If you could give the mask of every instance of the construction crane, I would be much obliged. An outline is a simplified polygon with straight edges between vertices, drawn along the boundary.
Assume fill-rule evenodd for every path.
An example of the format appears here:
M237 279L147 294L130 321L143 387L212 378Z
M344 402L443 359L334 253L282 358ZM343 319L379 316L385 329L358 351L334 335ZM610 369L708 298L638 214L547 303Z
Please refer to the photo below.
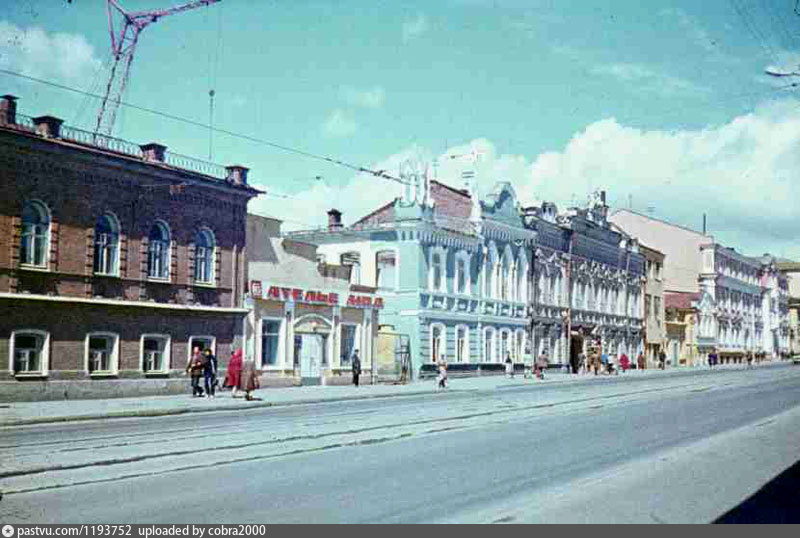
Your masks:
M121 6L118 0L107 0L107 10L113 60L108 84L98 114L94 135L110 135L113 129L119 105L129 79L130 70L139 36L143 29L156 22L162 17L175 14L216 3L221 0L198 0L179 6L166 9L134 12L127 12ZM115 15L121 16L121 27L117 33L114 26Z

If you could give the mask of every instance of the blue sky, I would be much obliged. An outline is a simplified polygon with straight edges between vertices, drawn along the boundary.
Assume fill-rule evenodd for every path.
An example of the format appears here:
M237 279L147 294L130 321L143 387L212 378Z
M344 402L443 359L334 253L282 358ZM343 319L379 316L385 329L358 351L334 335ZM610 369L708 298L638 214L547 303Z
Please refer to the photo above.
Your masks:
M209 120L209 88L216 90L214 123L217 127L393 173L405 158L439 160L438 178L456 186L468 159L441 159L442 155L482 151L480 189L486 194L497 180L511 180L524 204L551 200L562 206L585 200L591 189L606 188L611 203L698 228L708 212L710 230L721 242L754 255L767 251L800 259L800 244L794 240L800 163L800 102L789 80L764 76L767 67L795 70L800 63L800 16L794 13L794 0L719 0L646 3L635 1L556 1L312 2L223 0L218 4L162 19L142 32L125 101L205 123ZM95 92L103 91L110 48L104 0L18 0L5 9L0 24L0 67ZM348 223L399 193L396 184L217 133L213 139L213 161L250 165L253 184L291 198L266 196L250 204L253 211L286 219L287 229L321 224L330 206L341 208ZM159 141L178 153L208 158L208 131L123 107L113 134L136 142ZM73 125L92 129L98 102L1 73L0 92L19 95L21 112L31 115L50 113ZM127 0L122 5L131 11L177 4L162 0Z

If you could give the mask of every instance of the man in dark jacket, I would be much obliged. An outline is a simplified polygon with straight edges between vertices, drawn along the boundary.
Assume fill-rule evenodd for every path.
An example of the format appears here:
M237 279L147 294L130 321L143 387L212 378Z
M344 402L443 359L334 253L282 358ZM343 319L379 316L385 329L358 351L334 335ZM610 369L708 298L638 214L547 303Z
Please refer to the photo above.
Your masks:
M204 368L204 381L206 393L209 398L215 398L215 391L217 379L217 360L210 349L207 348L204 353L206 361Z
M358 350L354 350L352 358L352 365L353 383L355 386L359 386L359 378L361 371L361 363L358 354Z

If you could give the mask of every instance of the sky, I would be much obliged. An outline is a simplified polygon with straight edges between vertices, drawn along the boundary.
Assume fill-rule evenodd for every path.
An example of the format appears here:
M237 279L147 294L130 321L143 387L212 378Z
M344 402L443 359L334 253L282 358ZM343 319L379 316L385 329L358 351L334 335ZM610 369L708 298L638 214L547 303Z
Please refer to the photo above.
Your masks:
M478 166L480 196L487 195L498 181L511 181L523 206L553 201L561 208L584 204L592 191L603 189L611 206L623 207L699 230L705 212L709 231L719 242L750 255L769 253L799 260L800 130L800 76L770 77L764 71L791 73L800 69L800 19L795 0L677 0L657 3L621 0L443 0L438 2L226 0L160 19L141 33L123 101L245 136L236 137L125 106L121 107L112 134L138 143L158 141L174 152L220 163L250 166L250 183L268 192L250 203L250 212L284 219L284 231L324 225L329 208L341 209L346 225L400 195L400 184L273 147L270 143L397 175L403 161L426 163L440 181L461 188L460 171ZM76 127L94 130L99 100L13 75L9 71L101 95L109 79L111 52L105 0L16 0L0 13L0 92L19 96L19 112L31 116L51 114ZM167 0L120 0L129 12L180 5ZM210 112L209 89L215 91L213 116ZM470 156L480 154L477 166Z

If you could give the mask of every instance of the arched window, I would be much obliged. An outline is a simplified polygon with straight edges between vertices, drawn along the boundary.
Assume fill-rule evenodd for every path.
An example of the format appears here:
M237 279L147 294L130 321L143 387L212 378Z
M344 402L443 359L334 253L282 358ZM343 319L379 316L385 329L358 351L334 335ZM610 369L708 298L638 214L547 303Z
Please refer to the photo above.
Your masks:
M506 330L501 331L500 346L500 361L505 362L506 358L511 356L510 355L512 347L511 337L511 333Z
M211 230L205 228L199 230L195 236L195 257L194 280L200 283L212 283L214 279L215 243L215 237Z
M467 326L463 325L456 326L456 362L464 363L469 362L469 343L468 339L469 330Z
M170 275L169 259L170 249L170 235L169 230L166 224L162 222L156 222L151 229L148 238L148 277L153 278L168 279Z
M445 326L441 324L432 324L430 330L430 343L431 357L430 355L431 362L435 362L440 358L445 356L446 350L446 345Z
M456 254L455 261L456 267L455 292L459 294L470 294L470 278L469 274L470 268L470 257L468 253L464 251L461 251Z
M494 329L490 327L484 328L483 362L495 362L495 335L496 333Z
M50 228L50 219L48 210L45 205L37 201L26 202L23 209L20 251L20 264L45 267L47 263L47 256Z
M99 217L95 227L94 236L94 251L93 270L95 274L110 275L118 275L119 235L119 225L117 219L112 215L107 213Z
M510 290L511 270L511 264L508 255L504 254L502 261L502 271L500 275L500 289L499 298L503 300L509 300L510 298L509 294Z
M436 248L431 252L430 263L430 267L429 286L432 291L442 292L446 291L444 279L444 262L446 254L443 249Z
M528 269L527 261L523 257L522 261L518 261L517 280L516 288L517 294L517 300L521 302L527 302L526 289L525 285Z

